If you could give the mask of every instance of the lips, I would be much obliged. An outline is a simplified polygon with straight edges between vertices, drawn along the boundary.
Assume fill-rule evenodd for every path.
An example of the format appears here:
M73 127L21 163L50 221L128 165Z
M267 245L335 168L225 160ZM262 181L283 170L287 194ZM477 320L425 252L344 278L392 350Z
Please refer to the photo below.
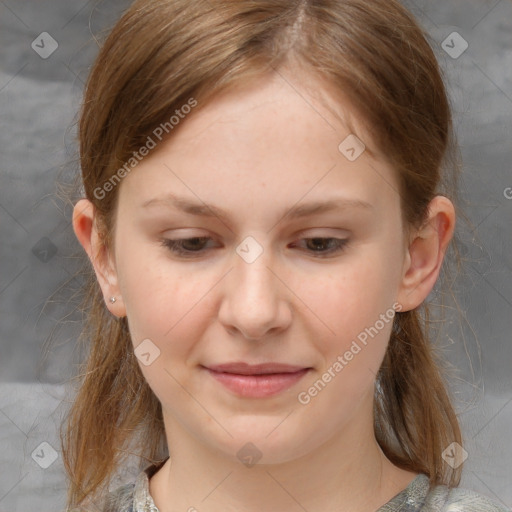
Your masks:
M308 367L300 366L294 366L287 364L271 362L253 365L243 362L235 362L231 363L227 363L218 365L211 365L206 368L216 372L243 375L258 375L275 374L294 373L305 369Z
M266 363L254 365L250 365L242 362L237 362L218 365L212 365L208 367L202 367L205 371L226 389L240 397L249 398L266 398L278 394L295 385L308 373L311 368L300 366L295 366L279 363Z

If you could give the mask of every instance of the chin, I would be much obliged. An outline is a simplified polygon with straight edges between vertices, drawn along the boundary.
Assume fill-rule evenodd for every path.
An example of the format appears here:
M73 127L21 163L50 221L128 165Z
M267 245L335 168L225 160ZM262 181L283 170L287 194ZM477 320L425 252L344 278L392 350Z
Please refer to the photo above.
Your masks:
M295 460L308 453L310 447L306 444L307 438L302 434L298 434L299 429L295 428L290 431L278 425L282 420L277 421L273 417L271 422L266 421L258 427L256 419L252 418L252 427L247 428L245 424L225 426L233 437L225 435L217 441L202 438L205 443L210 445L235 461L243 464L248 467L256 465L270 465L283 464ZM292 436L295 431L297 437ZM277 433L280 428L281 432Z

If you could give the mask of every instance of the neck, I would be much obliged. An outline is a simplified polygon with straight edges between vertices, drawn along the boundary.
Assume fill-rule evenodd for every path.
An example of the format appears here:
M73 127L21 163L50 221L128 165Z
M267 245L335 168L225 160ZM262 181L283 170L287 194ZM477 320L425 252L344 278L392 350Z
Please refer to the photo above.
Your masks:
M179 422L164 414L164 418L171 457L150 480L150 492L160 512L180 510L192 512L233 512L242 510L249 512L284 510L305 510L309 512L374 512L407 486L417 474L396 468L384 455L375 438L372 423L363 425L355 421L345 427L323 443L315 451L279 464L256 464L248 468L236 458L208 446L190 435Z

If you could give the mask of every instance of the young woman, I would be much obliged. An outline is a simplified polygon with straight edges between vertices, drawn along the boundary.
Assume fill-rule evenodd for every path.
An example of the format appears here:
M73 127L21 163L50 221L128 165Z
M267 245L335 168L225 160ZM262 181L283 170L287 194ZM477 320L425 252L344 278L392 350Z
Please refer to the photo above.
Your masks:
M425 300L436 283L455 228L455 208L443 174L452 139L450 110L438 65L422 30L398 2L386 0L250 0L136 0L103 44L88 81L79 128L81 168L85 197L75 204L73 227L92 264L84 338L91 344L79 390L62 435L64 460L70 477L69 508L116 511L301 511L504 511L502 506L486 497L458 487L464 452L459 425L428 337ZM114 490L107 485L131 452L142 458L137 480Z

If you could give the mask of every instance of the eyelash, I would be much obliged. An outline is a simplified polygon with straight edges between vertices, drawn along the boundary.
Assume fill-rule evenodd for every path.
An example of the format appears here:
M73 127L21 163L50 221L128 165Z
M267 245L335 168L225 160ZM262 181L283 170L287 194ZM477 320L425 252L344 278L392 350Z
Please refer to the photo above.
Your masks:
M189 242L197 240L204 241L211 240L211 237L193 237L189 238L172 240L174 239L161 239L161 245L167 248L177 256L190 259L195 258L204 253L204 250L194 251L183 249L182 244L185 242ZM327 251L310 251L315 257L319 258L326 257L323 255L330 255L330 254L343 252L348 247L348 240L331 237L310 237L302 239L307 241L310 240L335 241L335 248Z

